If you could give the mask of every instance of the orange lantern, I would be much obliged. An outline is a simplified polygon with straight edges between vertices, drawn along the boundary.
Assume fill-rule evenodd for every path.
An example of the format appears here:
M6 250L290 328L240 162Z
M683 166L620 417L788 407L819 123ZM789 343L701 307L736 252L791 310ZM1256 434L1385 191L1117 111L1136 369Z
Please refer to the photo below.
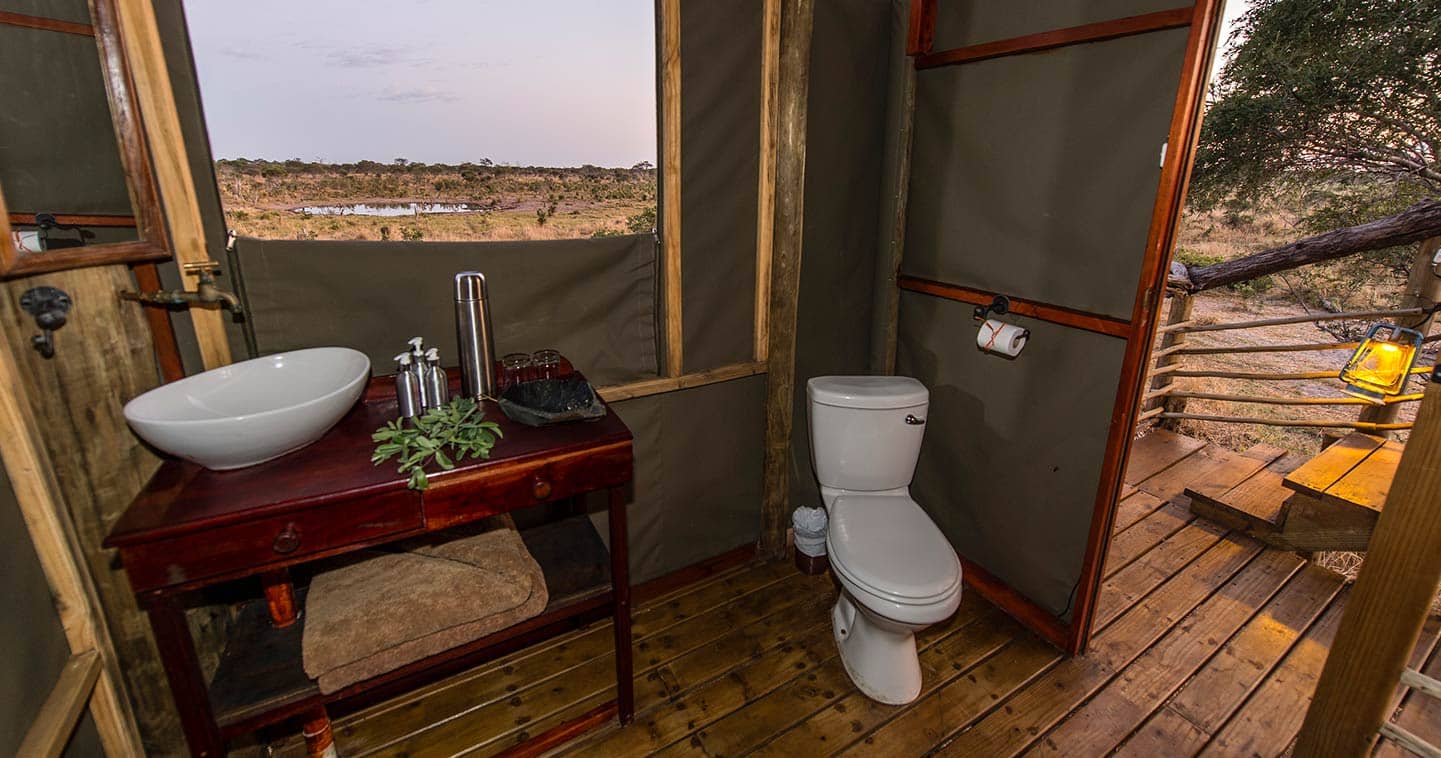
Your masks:
M1365 337L1340 373L1340 378L1346 385L1343 391L1350 395L1362 398L1377 404L1384 404L1386 397L1401 394L1419 354L1423 336L1419 331L1389 324L1378 323L1371 326Z

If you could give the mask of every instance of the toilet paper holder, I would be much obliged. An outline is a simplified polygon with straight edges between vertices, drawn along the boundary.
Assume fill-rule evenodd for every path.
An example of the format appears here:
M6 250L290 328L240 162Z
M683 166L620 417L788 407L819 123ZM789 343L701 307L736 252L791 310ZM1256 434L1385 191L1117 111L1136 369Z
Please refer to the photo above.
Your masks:
M1010 302L1009 298L1003 295L996 295L988 306L977 306L974 310L974 319L983 322L993 314L998 315L1003 315L1009 313L1010 307Z

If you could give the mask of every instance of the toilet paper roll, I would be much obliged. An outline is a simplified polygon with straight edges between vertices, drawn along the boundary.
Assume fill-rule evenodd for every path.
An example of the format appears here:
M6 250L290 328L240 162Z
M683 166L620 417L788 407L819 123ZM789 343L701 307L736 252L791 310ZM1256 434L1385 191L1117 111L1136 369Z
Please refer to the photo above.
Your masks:
M987 319L980 327L977 337L977 345L983 350L997 353L1011 357L1017 356L1025 346L1029 336L1028 330L1013 324L1008 324L995 319Z

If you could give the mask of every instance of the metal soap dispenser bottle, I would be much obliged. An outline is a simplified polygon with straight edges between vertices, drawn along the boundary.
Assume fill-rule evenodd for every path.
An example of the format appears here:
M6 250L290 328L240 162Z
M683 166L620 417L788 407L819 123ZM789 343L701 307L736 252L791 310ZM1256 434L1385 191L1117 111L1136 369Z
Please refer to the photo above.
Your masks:
M446 371L440 366L438 349L432 347L425 354L424 376L425 380L423 384L426 395L430 403L427 408L442 406L449 401L448 377Z
M397 368L395 377L396 391L400 418L412 418L420 414L423 408L419 385L415 381L415 375L411 368L412 359L410 353L401 353L395 357Z
M422 337L417 336L410 339L408 343L411 347L408 365L412 376L411 380L418 391L420 399L419 408L423 410L432 407L432 402L426 386L425 367L425 355Z

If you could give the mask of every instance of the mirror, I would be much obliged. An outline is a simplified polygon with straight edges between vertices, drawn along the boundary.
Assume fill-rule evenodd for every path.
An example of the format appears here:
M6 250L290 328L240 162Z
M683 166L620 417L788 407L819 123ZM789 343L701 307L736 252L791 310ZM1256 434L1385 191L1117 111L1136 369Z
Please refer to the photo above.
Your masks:
M0 116L0 277L6 278L87 266L170 258L170 254L130 75L120 41L114 0L95 0L90 5L76 0L27 0L0 4L0 54L0 88L7 102ZM27 12L10 12L17 5Z

